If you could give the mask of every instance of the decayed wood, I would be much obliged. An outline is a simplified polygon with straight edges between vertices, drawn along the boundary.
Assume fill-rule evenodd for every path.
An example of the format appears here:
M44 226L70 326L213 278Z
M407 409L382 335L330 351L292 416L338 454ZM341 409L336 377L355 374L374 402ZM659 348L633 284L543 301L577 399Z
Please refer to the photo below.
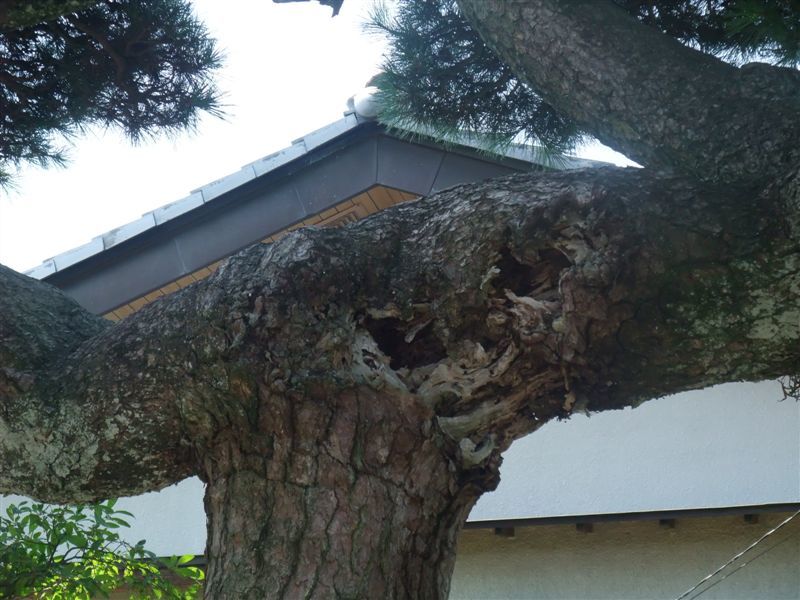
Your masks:
M797 329L782 326L797 317L797 306L773 301L793 294L798 285L796 238L787 234L787 213L779 195L759 198L760 218L752 218L745 198L717 194L686 179L637 170L597 169L582 172L516 176L454 189L342 229L300 230L272 245L257 245L234 257L206 280L153 304L113 327L100 326L72 305L68 319L45 306L16 317L17 331L36 331L42 315L53 314L47 331L67 330L82 319L89 323L74 347L54 348L32 369L4 370L0 450L0 489L62 502L153 489L196 473L209 482L211 589L217 598L236 580L258 598L267 587L297 591L317 576L320 596L331 582L320 562L313 573L279 572L273 567L298 558L302 539L339 566L330 567L348 582L342 589L373 590L376 580L395 596L441 597L446 591L456 525L482 491L496 486L500 452L514 439L572 411L615 408L657 395L734 379L758 379L788 372L796 362ZM356 550L386 558L389 546L413 564L434 552L433 571L419 574L420 595L401 586L410 571L388 571L385 563L324 551L354 536L353 522L367 528ZM41 303L70 304L52 289L3 270L3 281L21 281ZM382 518L369 524L344 496L374 493ZM29 344L3 324L4 347ZM287 522L303 521L311 529L274 526L282 510ZM411 541L424 538L433 546L423 552ZM308 520L319 511L327 516L325 523ZM410 509L431 504L422 517ZM405 532L405 545L391 532Z
M0 489L54 501L74 501L155 489L195 473L207 482L209 598L445 597L448 588L456 533L477 496L496 485L501 452L516 438L575 411L617 408L664 394L739 379L763 379L797 371L798 328L800 178L795 152L783 132L769 133L786 119L787 111L751 111L738 148L715 151L736 140L703 116L694 135L704 140L698 156L685 127L645 126L635 132L617 112L606 116L600 103L581 112L565 101L566 109L657 162L672 162L672 171L609 169L517 176L457 188L397 207L342 229L299 230L271 245L257 245L234 256L209 277L110 326L85 313L56 290L0 268ZM570 52L569 66L605 53L611 75L623 60L608 39L564 47L558 57L517 46L546 63L543 69L513 63L540 85L563 86L568 97L596 85L595 93L622 97L640 75L612 89L605 87L612 77L584 77L576 64L574 81L561 84L557 59ZM565 35L586 25L582 16L546 0L497 4L497 16L471 6L483 34L502 52L510 14L519 30L549 22ZM693 63L679 58L666 66L694 81ZM730 113L746 119L745 107L769 95L763 90ZM668 114L684 114L676 96L663 96ZM699 112L711 97L691 87ZM702 159L710 171L701 177L688 164ZM779 73L778 95L793 86ZM714 67L725 80L735 71ZM579 3L586 11L604 2ZM649 79L642 88L660 89Z

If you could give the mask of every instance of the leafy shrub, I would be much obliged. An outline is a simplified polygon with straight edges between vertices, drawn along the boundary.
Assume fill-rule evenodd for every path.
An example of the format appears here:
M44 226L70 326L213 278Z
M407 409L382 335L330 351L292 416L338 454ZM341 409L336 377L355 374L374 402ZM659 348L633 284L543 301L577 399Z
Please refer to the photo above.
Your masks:
M204 575L202 570L189 564L193 555L160 559L144 547L144 540L132 545L124 541L119 534L120 529L129 527L130 512L115 509L115 499L99 503L70 506L54 506L23 501L8 507L5 516L0 516L0 598L22 598L83 600L95 597L108 597L110 592L124 586L129 590L132 598L192 599L199 596ZM165 573L171 573L187 587L173 582Z

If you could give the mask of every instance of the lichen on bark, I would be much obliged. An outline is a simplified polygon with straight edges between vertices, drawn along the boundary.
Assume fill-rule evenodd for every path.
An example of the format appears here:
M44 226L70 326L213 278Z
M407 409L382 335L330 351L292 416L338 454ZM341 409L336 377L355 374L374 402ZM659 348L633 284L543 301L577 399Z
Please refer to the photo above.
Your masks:
M196 473L207 483L209 597L446 597L458 530L477 497L497 485L501 453L515 439L576 411L618 408L670 393L732 380L769 378L796 372L798 353L798 230L800 203L795 123L798 89L795 76L761 74L762 90L746 90L740 72L675 48L674 56L658 56L667 82L686 74L692 102L685 106L638 66L622 79L588 74L580 64L609 65L609 74L625 71L629 60L652 59L651 34L600 9L604 1L566 3L544 0L500 3L460 2L486 38L520 73L563 100L563 108L611 141L664 168L604 169L520 175L457 187L338 230L298 230L274 244L253 246L232 257L210 278L141 310L118 325L107 326L49 287L0 268L0 316L0 488L52 501L74 501L155 489ZM547 23L568 39L596 19L613 18L614 28L593 30L593 42L540 52L534 32ZM730 82L725 110L748 122L718 128L718 89L696 75L707 64L709 81ZM696 125L670 125L696 105L701 117ZM763 88L775 80L775 97L786 100L780 111ZM608 97L634 110L606 110ZM652 108L653 123L639 123Z

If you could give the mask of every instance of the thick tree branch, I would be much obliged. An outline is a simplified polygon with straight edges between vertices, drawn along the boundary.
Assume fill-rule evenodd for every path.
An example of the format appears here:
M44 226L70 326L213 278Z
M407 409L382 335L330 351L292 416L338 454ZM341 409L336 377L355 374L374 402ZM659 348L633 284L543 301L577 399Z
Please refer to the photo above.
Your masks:
M0 266L0 394L0 493L21 493L53 501L81 501L154 490L192 474L189 459L191 453L183 438L177 409L182 387L181 370L186 368L172 349L169 373L159 372L153 358L162 352L159 333L150 322L132 322L116 327L88 313L56 289ZM175 340L181 339L181 331L172 333Z
M761 185L792 170L800 159L800 73L795 70L752 64L739 69L681 45L677 41L642 24L607 0L459 0L460 7L487 43L509 64L518 76L532 85L547 101L576 120L605 143L645 165L672 167L706 181Z
M362 397L409 406L442 433L443 450L464 472L485 472L483 487L493 486L500 451L516 438L580 406L599 411L678 391L738 379L762 379L794 371L797 357L800 266L796 232L797 187L787 183L755 199L705 188L689 180L641 170L595 169L589 171L519 176L456 188L340 230L302 230L271 246L258 245L237 255L205 282L158 302L114 327L102 327L48 288L4 270L2 277L41 302L30 311L0 312L4 346L0 435L0 490L22 492L53 500L73 500L152 489L196 472L213 480L220 449L234 440L249 451L236 462L242 466L275 453L284 430L276 430L271 415L286 399ZM44 330L34 323L43 313L51 315ZM747 208L757 201L760 209L755 217Z

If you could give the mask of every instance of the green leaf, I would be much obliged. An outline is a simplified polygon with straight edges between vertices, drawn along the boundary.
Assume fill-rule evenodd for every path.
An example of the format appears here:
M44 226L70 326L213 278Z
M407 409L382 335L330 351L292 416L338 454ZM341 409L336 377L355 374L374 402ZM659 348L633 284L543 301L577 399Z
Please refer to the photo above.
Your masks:
M100 504L51 507L39 503L31 505L21 502L6 509L8 519L0 518L0 598L6 590L13 591L15 597L27 597L72 600L106 597L123 583L129 585L137 598L197 598L204 573L199 568L187 566L194 556L171 557L162 562L176 574L193 583L186 593L164 577L155 554L145 548L145 539L133 545L123 542L116 530L129 527L129 521L119 515L133 518L130 512L113 510L114 501L107 501Z

